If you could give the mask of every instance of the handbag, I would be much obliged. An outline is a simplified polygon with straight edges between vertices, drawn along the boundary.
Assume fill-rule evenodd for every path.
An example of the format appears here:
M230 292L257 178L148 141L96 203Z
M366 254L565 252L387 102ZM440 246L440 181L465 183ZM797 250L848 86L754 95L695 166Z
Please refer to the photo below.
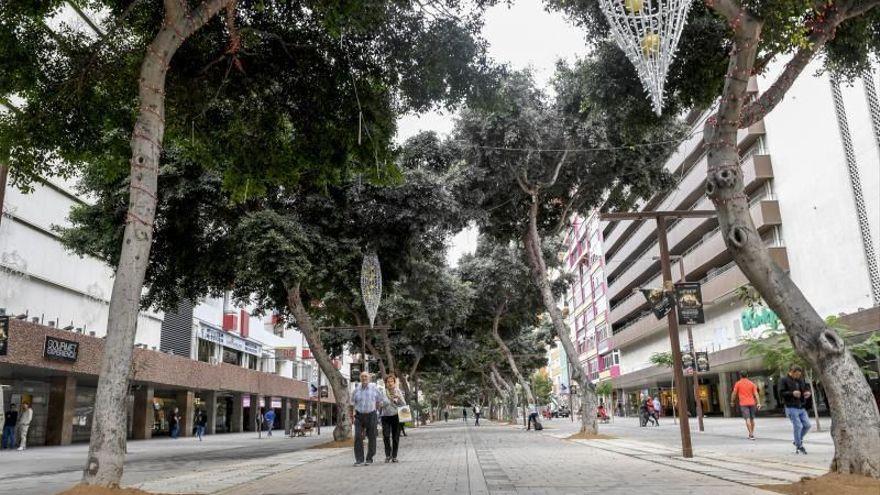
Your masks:
M412 421L412 414L411 409L409 405L404 405L397 408L399 420L400 423L408 422Z

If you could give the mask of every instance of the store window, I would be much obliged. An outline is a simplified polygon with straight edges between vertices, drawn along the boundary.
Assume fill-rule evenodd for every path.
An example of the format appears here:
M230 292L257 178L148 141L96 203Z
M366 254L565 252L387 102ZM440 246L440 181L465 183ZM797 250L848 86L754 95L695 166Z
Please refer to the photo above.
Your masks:
M222 359L224 363L231 364L238 366L241 366L242 362L242 354L241 352L230 349L224 347L223 350Z
M198 360L204 362L211 362L211 358L214 356L215 348L215 344L211 342L202 339L198 339Z

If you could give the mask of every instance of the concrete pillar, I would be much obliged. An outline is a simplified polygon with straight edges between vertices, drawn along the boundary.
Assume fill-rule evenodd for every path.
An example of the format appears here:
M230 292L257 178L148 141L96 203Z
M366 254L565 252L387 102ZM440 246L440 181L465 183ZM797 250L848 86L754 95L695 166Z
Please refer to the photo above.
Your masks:
M232 401L233 405L231 413L230 426L230 432L235 433L239 433L243 431L243 412L242 401L243 395L240 393L234 393Z
M281 415L282 423L282 427L285 432L289 432L291 425L291 409L290 411L291 403L291 399L284 397L282 400L282 411Z
M207 391L202 393L203 401L205 405L205 412L207 417L206 434L216 434L217 404L217 399L218 395L216 391Z
M192 436L192 432L194 421L194 392L185 390L183 391L178 391L176 395L176 401L180 416L180 436L185 437Z
M723 417L728 418L732 417L732 413L730 403L731 386L730 381L730 376L728 372L719 373L719 401Z
M132 435L133 439L151 439L154 423L154 408L153 404L154 394L153 386L141 385L134 390L133 423L133 431Z
M59 376L51 378L48 406L48 412L46 438L46 445L68 445L72 443L73 426L72 422L75 410L76 396L76 378L72 376Z

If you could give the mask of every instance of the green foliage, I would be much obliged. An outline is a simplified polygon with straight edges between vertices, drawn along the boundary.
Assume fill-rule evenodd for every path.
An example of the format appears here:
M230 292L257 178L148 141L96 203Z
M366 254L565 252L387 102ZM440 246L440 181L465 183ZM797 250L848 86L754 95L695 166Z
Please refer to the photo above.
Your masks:
M671 368L674 364L673 358L671 352L654 352L649 358L649 362L655 365L660 366L667 367Z
M533 394L536 400L540 404L549 404L551 399L552 386L552 382L546 374L539 371L533 374L530 381Z
M599 383L596 387L596 394L599 396L610 396L613 391L613 386L611 380L606 380Z

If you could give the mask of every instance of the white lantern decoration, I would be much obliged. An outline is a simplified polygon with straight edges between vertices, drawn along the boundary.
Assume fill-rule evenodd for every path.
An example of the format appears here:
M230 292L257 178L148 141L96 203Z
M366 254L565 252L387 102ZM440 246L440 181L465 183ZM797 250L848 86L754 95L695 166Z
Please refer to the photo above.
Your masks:
M373 327L380 303L382 291L382 280L380 264L376 253L370 253L365 255L362 263L361 280L361 288L363 300L366 308L371 328Z
M674 57L692 0L600 0L600 6L609 24L615 42L634 65L641 81L650 99L655 113L661 116L666 76Z

